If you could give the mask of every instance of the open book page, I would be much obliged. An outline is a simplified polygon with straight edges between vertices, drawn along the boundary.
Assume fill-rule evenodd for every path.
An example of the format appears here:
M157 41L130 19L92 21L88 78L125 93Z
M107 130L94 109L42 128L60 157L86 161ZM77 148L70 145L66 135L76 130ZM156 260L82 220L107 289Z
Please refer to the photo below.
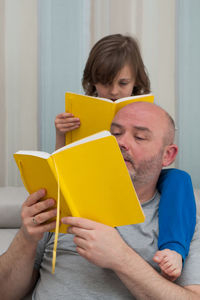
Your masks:
M153 98L154 98L153 94L149 93L149 94L140 95L127 97L121 98L115 101L115 103L117 103L125 101L134 100L134 102L141 101L152 102L153 104Z
M117 103L130 100L139 101L140 101L141 98L144 98L144 100L147 96L147 98L154 97L153 94L149 93L150 94L137 95L133 96L125 97L118 99L115 101L109 100L111 99L101 97L97 97L86 95L79 94L68 92L66 92L66 104L69 98L70 99L76 99L81 98L86 100L87 99L91 101L95 100L99 101L103 101L111 103L115 102L116 103Z
M83 98L93 101L94 99L98 99L99 101L103 101L112 103L113 101L107 98L100 97L96 97L87 95L78 94L70 92L66 92L66 103L70 98L72 99L81 98L85 99Z
M56 153L66 150L66 149L74 147L79 145L82 144L92 141L102 138L107 137L105 136L109 136L112 134L109 131L105 130L100 132L99 132L95 134L89 136L81 139L72 143L69 144L59 149L52 153L52 154L56 154Z
M48 159L50 156L50 154L46 152L40 151L25 150L22 150L18 151L14 154L20 154L39 157L46 159Z

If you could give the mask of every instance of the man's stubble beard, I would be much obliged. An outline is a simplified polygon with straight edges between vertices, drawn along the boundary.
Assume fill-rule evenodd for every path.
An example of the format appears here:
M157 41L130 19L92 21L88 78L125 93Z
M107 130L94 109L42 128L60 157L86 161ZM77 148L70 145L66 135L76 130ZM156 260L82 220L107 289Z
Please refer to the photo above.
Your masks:
M134 185L143 185L148 183L152 183L155 179L156 178L157 179L159 175L162 168L162 161L164 149L162 148L158 153L147 160L143 160L138 164L140 165L136 166L133 158L123 149L121 149L122 154L125 160L128 160L132 167L129 171L130 176L132 181Z

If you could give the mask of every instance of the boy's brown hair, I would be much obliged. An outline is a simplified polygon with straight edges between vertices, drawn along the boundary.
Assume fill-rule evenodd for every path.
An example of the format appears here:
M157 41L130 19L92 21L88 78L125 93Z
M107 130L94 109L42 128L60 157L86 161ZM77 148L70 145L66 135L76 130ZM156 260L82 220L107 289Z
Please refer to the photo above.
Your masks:
M82 82L83 88L86 94L92 96L97 96L95 84L99 83L104 84L111 84L119 71L127 64L130 66L132 71L135 78L135 85L132 92L132 95L138 95L150 93L150 81L141 56L139 47L137 41L133 37L119 34L112 34L114 35L109 35L101 39L95 44L91 50L84 70Z

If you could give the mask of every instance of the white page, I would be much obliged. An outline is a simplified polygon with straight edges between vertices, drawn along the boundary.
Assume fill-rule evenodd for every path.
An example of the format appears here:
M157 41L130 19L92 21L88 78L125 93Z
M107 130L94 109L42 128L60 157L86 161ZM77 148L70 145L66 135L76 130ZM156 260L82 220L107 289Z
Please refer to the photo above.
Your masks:
M96 140L105 137L110 136L111 134L110 132L105 130L95 134L89 136L74 142L63 147L59 149L52 153L53 154L57 153L64 150L81 144L86 143L90 141ZM47 159L52 155L46 152L40 151L23 150L19 150L21 151L18 151L14 154L20 154L40 157L46 159Z
M46 152L40 151L23 150L22 150L18 151L14 154L20 154L33 156L40 157L46 159L48 159L50 156L50 154Z
M139 100L141 98L148 96L152 96L152 95L150 92L149 94L145 94L141 95L133 96L121 98L115 101L116 103L123 102L124 101L134 99L137 103L137 98Z
M61 151L65 151L64 150L81 144L86 143L90 141L96 140L104 137L111 136L111 133L109 131L105 130L97 133L84 138L69 144L59 149L52 153L53 154L57 153Z

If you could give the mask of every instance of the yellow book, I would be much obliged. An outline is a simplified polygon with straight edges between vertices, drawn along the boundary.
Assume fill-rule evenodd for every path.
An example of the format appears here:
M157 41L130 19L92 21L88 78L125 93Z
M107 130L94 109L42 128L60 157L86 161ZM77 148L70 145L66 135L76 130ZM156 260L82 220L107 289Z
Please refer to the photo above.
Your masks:
M71 216L83 217L115 227L130 224L138 223L144 221L144 215L135 191L125 163L116 139L107 131L103 131L63 147L51 154L45 152L33 151L19 151L14 154L15 160L20 170L21 175L24 185L30 194L41 188L45 188L47 192L45 198L52 198L57 199L58 175L59 177L61 202L60 203L60 217ZM61 224L59 231L66 234L66 225Z
M110 126L113 119L118 110L119 110L126 105L133 102L142 101L153 103L155 97L151 94L127 97L119 99L114 102L108 99L88 96L67 92L65 95L65 111L71 113L76 117L80 118L81 124L79 128L69 132L66 135L66 144L70 143L85 137L103 130L110 130Z
M52 264L52 273L55 269L56 252L58 236L58 232L66 233L68 225L60 224L60 218L67 216L71 216L87 218L113 227L144 222L145 217L130 177L125 163L116 139L107 131L103 131L63 147L51 154L45 152L33 151L19 151L13 154L20 171L23 183L30 194L41 188L45 188L47 193L44 199L49 198L54 198L57 202L57 213L54 246Z

